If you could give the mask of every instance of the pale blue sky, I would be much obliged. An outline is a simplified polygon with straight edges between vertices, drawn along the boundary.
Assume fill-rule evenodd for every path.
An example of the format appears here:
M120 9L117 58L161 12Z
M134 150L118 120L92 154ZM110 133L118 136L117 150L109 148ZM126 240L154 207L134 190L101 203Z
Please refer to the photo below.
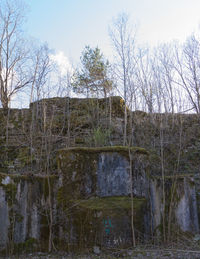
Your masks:
M94 48L97 44L107 57L111 52L109 47L110 43L108 35L108 26L111 22L113 17L115 17L121 12L127 12L130 16L133 22L138 24L138 41L144 43L155 45L159 42L168 41L175 39L182 41L193 31L198 28L200 21L200 0L26 0L30 6L30 10L28 14L27 23L26 27L30 35L48 43L50 48L54 49L58 52L62 52L70 59L77 62L85 45L88 44Z

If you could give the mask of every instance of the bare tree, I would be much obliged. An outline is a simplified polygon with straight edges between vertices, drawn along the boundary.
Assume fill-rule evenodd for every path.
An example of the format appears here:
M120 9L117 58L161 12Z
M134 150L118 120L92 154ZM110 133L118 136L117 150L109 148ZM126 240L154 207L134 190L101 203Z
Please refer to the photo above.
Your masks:
M40 93L41 95L41 90L45 85L49 79L50 73L53 69L53 64L51 60L49 55L50 51L46 43L42 45L34 48L32 55L31 61L32 63L30 70L31 78L32 76L31 84L30 103L36 98L37 101L41 98ZM35 98L34 96L35 93Z
M160 75L161 73L162 82L163 94L165 98L162 99L166 100L167 98L167 103L165 103L165 109L167 112L167 105L168 107L168 111L172 112L174 115L175 110L176 96L176 88L177 86L174 81L175 76L176 72L174 68L175 59L173 49L173 45L168 44L164 44L159 46L156 52L156 58L158 61L160 69L159 70Z
M186 42L183 46L183 48L181 48L177 46L175 46L175 52L176 62L174 65L174 67L177 73L177 77L174 79L179 86L181 86L184 92L182 94L183 98L185 94L191 105L190 109L195 109L196 113L200 113L200 79L199 81L200 75L200 42L198 38L193 34L188 38Z
M143 97L145 105L147 108L148 112L152 113L155 100L155 86L154 75L152 67L152 63L151 54L149 49L140 49L139 52L139 58L137 64L136 76L137 80L138 87L140 90L142 98Z
M12 96L18 91L23 88L31 82L32 77L27 77L28 71L27 72L28 51L26 48L26 44L22 36L21 28L23 20L23 11L20 5L15 1L1 1L0 6L0 98L3 108L7 109L9 105Z
M8 109L11 99L17 92L21 91L27 87L31 85L31 102L33 97L33 89L41 87L44 85L48 72L49 60L49 51L47 45L39 46L34 46L33 42L28 42L25 36L22 32L23 22L23 18L24 9L23 2L15 0L12 1L4 0L0 2L0 98L1 104L4 109Z
M129 22L129 18L126 13L121 13L114 21L112 27L109 28L109 34L116 54L116 58L117 64L115 64L115 75L116 73L117 81L122 85L123 91L123 95L125 103L124 108L124 130L123 145L126 145L127 137L127 107L128 89L130 82L131 73L133 72L133 68L135 64L134 59L135 36L132 32Z

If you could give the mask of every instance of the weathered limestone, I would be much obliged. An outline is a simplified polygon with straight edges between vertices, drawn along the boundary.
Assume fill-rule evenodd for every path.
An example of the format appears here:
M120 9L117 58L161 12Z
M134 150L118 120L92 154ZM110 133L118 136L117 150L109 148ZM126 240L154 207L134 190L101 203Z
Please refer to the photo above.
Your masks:
M152 207L152 213L153 217L152 221L153 229L155 229L158 235L160 231L159 228L163 223L162 221L164 210L165 209L165 219L167 223L172 225L171 228L172 230L176 229L176 231L189 232L193 234L199 233L198 206L197 200L196 195L197 197L196 189L193 176L181 175L176 177L169 177L165 179L165 208L163 203L163 197L162 182L161 178L154 179L150 181L150 200ZM171 217L173 220L169 223L169 215L170 205L172 208L172 213ZM171 200L172 185L175 184L174 189L173 197Z
M130 194L130 187L129 180L130 176L129 171L129 163L127 159L116 152L112 152L114 153L100 153L99 158L98 156L97 177L97 193L99 197L118 196L126 196Z
M136 236L148 240L152 235L161 237L161 233L163 214L167 217L169 213L171 186L176 183L172 211L172 224L180 231L195 234L199 232L198 207L195 185L192 176L165 177L166 205L164 210L162 191L163 189L162 178L150 177L147 166L148 152L140 148L133 148L129 151L128 147L104 147L102 148L75 148L59 150L58 157L59 176L50 176L48 183L48 177L13 175L0 174L0 251L6 250L13 241L13 249L21 247L25 249L48 250L50 231L55 246L59 249L70 249L98 246L117 247L130 246L132 242L131 225L131 201L130 194L133 193L133 214ZM130 162L129 157L130 152L133 160L132 169L132 191L130 181Z
M198 217L197 204L196 193L195 189L194 180L190 178L185 177L182 182L183 187L183 191L182 196L179 201L176 208L175 213L178 225L179 225L182 231L186 232L186 231L194 233L199 233L199 226Z
M8 241L8 229L10 224L9 220L8 205L6 199L6 194L3 188L1 186L0 188L0 248L5 247Z

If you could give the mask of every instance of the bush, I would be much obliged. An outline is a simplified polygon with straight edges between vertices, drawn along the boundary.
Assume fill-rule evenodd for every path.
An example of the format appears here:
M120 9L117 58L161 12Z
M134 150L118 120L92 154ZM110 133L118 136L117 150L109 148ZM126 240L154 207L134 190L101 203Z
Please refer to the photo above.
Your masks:
M93 135L92 139L93 137L94 146L97 147L109 145L110 133L110 129L106 129L102 130L101 127L99 127L93 130Z

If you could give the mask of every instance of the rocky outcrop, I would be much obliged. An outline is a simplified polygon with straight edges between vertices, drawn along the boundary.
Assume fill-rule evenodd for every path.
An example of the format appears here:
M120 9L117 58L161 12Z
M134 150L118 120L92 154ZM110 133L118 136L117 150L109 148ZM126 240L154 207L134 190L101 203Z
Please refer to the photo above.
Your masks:
M130 246L132 242L131 219L132 213L136 239L143 242L151 240L161 243L165 234L168 241L179 240L185 233L189 234L190 238L199 233L200 183L199 175L200 157L200 145L199 116L194 114L150 114L140 111L131 112L127 108L127 141L132 147L122 147L124 123L124 100L118 96L100 99L58 98L44 99L31 104L30 109L10 109L6 112L0 108L0 251L9 252L33 249L38 250L46 250L54 247L67 250L95 245L112 247L119 246Z
M165 200L165 207L163 201L163 181L159 178L151 180L150 185L150 198L152 207L151 211L153 216L153 229L156 230L157 234L160 234L160 227L164 224L162 223L164 212L165 214L166 226L170 229L170 233L175 237L179 231L180 235L185 232L195 234L199 233L199 216L198 207L196 185L195 187L194 177L185 175L181 175L179 176L171 177L166 177L164 182Z
M98 246L111 247L124 247L132 245L131 214L133 215L136 239L141 241L150 240L152 236L161 238L162 233L163 215L168 219L170 205L171 209L171 226L176 228L176 232L195 234L199 232L198 213L198 206L194 181L192 176L178 176L175 183L172 176L165 179L166 203L164 209L163 198L163 184L162 179L149 177L149 168L148 153L145 149L120 147L103 147L101 148L74 148L60 150L57 156L59 175L55 176L27 176L0 174L0 244L1 252L28 250L34 251L41 250L48 250L49 242L58 249L71 250L79 248ZM171 203L170 194L175 184L174 197ZM130 153L132 157L132 170L130 173ZM133 199L129 198L132 191Z

